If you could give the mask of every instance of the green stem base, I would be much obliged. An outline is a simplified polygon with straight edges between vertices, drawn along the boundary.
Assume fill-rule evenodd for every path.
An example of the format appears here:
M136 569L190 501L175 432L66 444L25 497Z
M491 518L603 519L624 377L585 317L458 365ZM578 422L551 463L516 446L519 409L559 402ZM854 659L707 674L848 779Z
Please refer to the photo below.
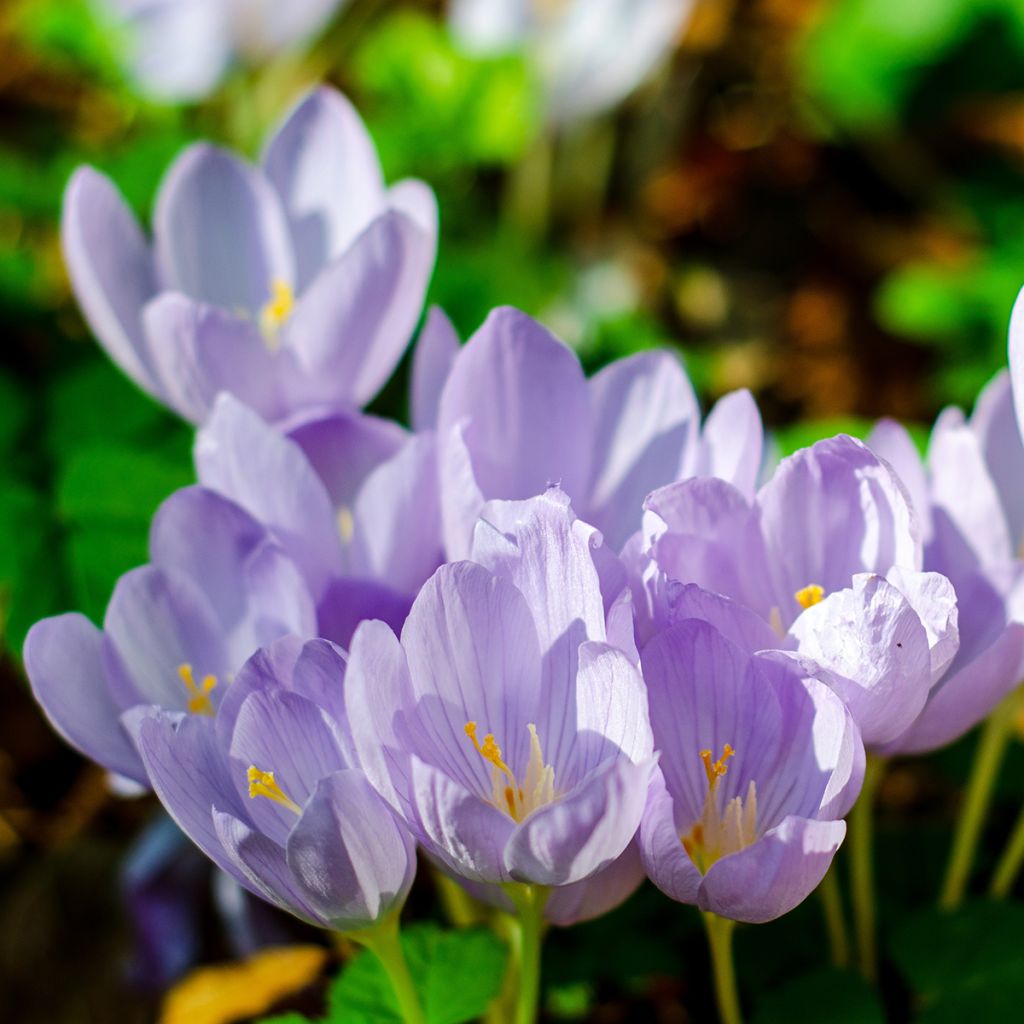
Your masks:
M875 796L886 766L884 759L868 754L862 791L849 817L849 839L852 905L860 971L867 980L872 983L877 979L876 911L873 854Z
M426 1024L426 1018L401 946L398 914L392 914L373 927L362 931L349 933L347 937L371 951L381 963L391 983L402 1017L404 1024Z
M716 1000L722 1024L742 1024L742 1019L735 973L732 946L732 939L735 922L729 919L720 917L706 911L703 915L709 945Z

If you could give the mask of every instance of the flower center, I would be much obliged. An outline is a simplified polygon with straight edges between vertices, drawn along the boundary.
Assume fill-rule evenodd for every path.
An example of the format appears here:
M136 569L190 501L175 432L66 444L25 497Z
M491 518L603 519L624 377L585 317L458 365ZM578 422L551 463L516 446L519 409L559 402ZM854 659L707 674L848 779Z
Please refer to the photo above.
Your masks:
M681 839L683 847L702 874L706 874L710 867L720 858L739 851L750 845L756 837L756 787L754 781L750 781L745 797L733 797L720 810L717 792L718 780L728 772L728 760L736 753L730 744L725 744L721 757L715 762L711 750L700 751L708 781L708 786L701 817Z
M194 677L192 665L187 662L179 665L177 670L179 677L189 694L187 706L189 713L208 716L214 716L214 708L209 695L218 683L214 675L208 674L202 678L201 683L197 684Z
M338 510L336 516L337 525L339 534L344 544L349 545L353 538L355 530L354 515L348 506L341 506Z
M811 583L796 592L794 596L796 600L805 610L821 602L825 595L825 591L823 587L817 584Z
M261 771L254 765L250 765L247 772L247 778L249 785L249 794L250 798L264 797L285 807L299 816L302 812L301 807L288 797L277 782L274 773Z
M260 311L260 327L267 347L272 351L277 351L280 342L279 337L280 329L292 313L295 302L294 292L288 283L281 279L276 279L271 282L271 295Z
M481 745L477 737L477 722L468 722L465 726L465 731L479 755L492 766L492 788L491 801L495 807L517 822L521 821L536 809L555 800L554 768L545 764L541 746L535 725L531 723L527 727L530 733L530 756L524 780L520 783L511 769L503 760L501 750L492 733L486 734Z

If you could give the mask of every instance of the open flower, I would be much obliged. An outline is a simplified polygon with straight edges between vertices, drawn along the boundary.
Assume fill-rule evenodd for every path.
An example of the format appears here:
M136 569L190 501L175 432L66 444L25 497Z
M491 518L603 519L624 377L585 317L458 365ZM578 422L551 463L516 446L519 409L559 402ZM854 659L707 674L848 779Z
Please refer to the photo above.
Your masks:
M203 422L218 392L230 392L273 421L311 410L348 410L367 404L391 374L417 324L436 253L436 206L432 192L420 182L408 180L386 189L373 144L355 111L340 93L322 88L312 93L294 109L268 143L260 168L251 166L228 152L207 144L191 145L174 163L159 189L154 212L154 240L151 246L111 182L87 166L76 171L65 194L61 240L75 294L94 333L120 368L145 390L192 422Z
M412 838L351 763L346 725L339 717L344 656L322 640L303 645L288 637L273 648L258 654L243 668L214 720L150 709L136 709L127 720L152 787L180 828L219 866L249 890L306 921L342 932L370 928L403 904L416 870Z
M159 508L150 533L150 564L126 573L116 584L101 630L76 612L41 620L30 629L24 648L25 667L35 696L56 729L76 748L111 771L143 783L147 778L121 721L122 714L139 705L153 705L194 717L212 716L231 680L254 650L288 633L313 636L316 626L313 602L299 570L265 528L235 504L203 488L193 487L176 492Z
M420 591L398 640L382 622L362 623L353 639L344 693L358 759L374 787L396 808L430 856L454 875L482 883L522 882L547 887L577 883L608 867L623 853L637 829L653 764L645 687L630 658L607 642L605 603L592 549L599 541L593 530L574 518L563 493L552 492L525 502L494 502L485 509L473 544L476 563L460 562L441 567Z
M127 58L133 75L144 91L158 100L185 101L201 99L213 90L234 62L260 62L315 35L348 0L291 0L283 4L272 4L262 0L102 0L112 17L123 23L127 37Z
M850 714L836 694L820 681L803 676L794 664L758 655L748 656L706 622L687 619L653 638L641 655L649 696L652 727L660 761L640 830L640 848L650 877L669 897L731 919L755 923L771 920L793 909L820 883L845 835L844 817L859 793L864 771L864 750Z
M238 503L265 526L300 567L317 604L319 635L346 646L358 621L378 617L399 629L419 588L442 560L434 438L431 434L411 435L395 424L364 415L342 413L306 420L285 436L229 395L222 395L197 439L195 459L199 482Z
M734 482L745 494L753 491L761 463L762 429L756 406L747 391L727 396L715 407L701 431L699 411L692 387L677 359L668 352L647 352L614 362L587 381L576 355L536 321L513 308L494 310L478 331L454 357L438 404L437 425L444 534L449 559L466 557L477 518L487 499L526 499L555 484L568 494L580 516L601 530L607 544L617 552L640 526L642 499L654 488L695 473L717 475ZM434 370L444 356L445 344L437 342L438 356L420 363Z
M806 671L827 681L847 702L869 747L890 741L913 723L957 652L957 603L951 583L939 574L921 572L921 550L912 511L904 491L891 469L857 440L840 436L817 444L783 461L752 502L722 480L694 479L665 487L648 497L647 533L651 565L644 568L638 591L645 606L641 637L688 617L708 620L747 653L777 647L813 661Z
M541 82L550 120L563 123L594 115L616 105L642 83L671 52L694 5L692 0L481 0L452 0L450 18L454 33L473 51L486 53L525 49Z

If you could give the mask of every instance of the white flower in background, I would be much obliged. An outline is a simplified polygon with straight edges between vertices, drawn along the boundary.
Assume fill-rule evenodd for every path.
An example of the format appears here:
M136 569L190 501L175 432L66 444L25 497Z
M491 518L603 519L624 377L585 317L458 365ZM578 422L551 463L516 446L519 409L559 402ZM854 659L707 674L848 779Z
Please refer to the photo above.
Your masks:
M694 0L451 0L450 23L457 38L473 52L486 53L523 49L534 64L544 88L549 118L556 122L566 122L594 115L616 105L644 81L673 48L694 5Z
M172 101L198 100L210 93L235 61L256 62L313 37L348 0L95 0L102 11L124 27L127 37L127 57L131 73L143 90L155 98Z

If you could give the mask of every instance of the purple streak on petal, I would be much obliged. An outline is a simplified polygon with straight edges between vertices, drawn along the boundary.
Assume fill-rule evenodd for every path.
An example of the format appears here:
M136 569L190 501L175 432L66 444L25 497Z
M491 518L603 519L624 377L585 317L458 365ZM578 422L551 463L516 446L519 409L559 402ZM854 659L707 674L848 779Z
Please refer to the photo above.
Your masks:
M335 930L343 932L368 927L403 904L416 873L415 842L358 771L347 769L323 778L287 841L287 863L309 905Z
M544 885L563 885L578 882L607 867L620 856L636 834L644 808L648 784L655 763L652 758L641 765L622 758L609 760L583 779L571 791L552 803L538 809L521 823L510 839L506 853L506 862L511 875L515 880Z
M260 171L246 164L227 151L205 143L191 145L173 163L160 186L154 213L154 231L158 264L165 287L182 291L191 298L230 310L258 314L271 293L272 281L282 281L290 285L294 279L293 257L286 221L277 195Z
M650 878L659 889L671 898L682 903L695 904L702 877L694 862L686 852L681 841L679 819L691 820L687 813L677 813L660 769L656 769L651 780L647 801L638 836L638 843L645 868Z
M333 89L320 87L307 94L288 114L269 141L263 159L263 169L281 197L289 221L296 254L298 291L310 284L320 269L347 249L385 204L384 182L375 147L359 115L345 96Z
M380 620L397 632L401 631L412 604L412 599L408 594L399 592L387 585L373 580L348 578L340 578L332 581L318 606L318 634L347 649L358 625L367 620Z
M243 404L224 394L218 399L211 417L196 439L195 460L199 482L236 502L272 530L277 539L303 570L315 599L320 599L342 564L341 540L336 526L334 510L323 484L298 446L274 430Z
M134 217L109 179L89 167L79 167L72 176L64 195L61 226L61 240L64 257L76 297L93 332L116 364L140 387L158 398L163 394L142 334L141 315L143 306L156 292L156 279L148 244Z
M419 318L435 257L434 241L405 215L388 211L376 218L343 254L324 267L301 296L282 330L285 348L293 353L308 377L302 388L304 400L326 402L337 408L364 405L376 395L398 364Z
M140 782L145 780L145 773L137 755L119 720L122 708L114 701L103 660L103 633L83 616L73 613L42 620L33 625L26 638L23 655L26 670L34 695L53 727L73 746L108 769Z
M457 355L441 399L438 427L442 445L442 497L448 502L447 466L443 454L452 428L465 421L464 438L477 482L485 498L527 498L543 492L551 484L557 484L575 500L586 493L590 470L591 421L590 400L583 373L576 355L542 326L518 310L505 307L492 312L483 325Z
M594 436L587 518L602 531L608 544L617 551L639 526L643 500L649 492L678 478L691 445L695 444L699 421L699 411L693 389L676 356L667 352L647 352L614 362L597 374L589 383L593 412Z
M763 923L783 915L801 903L821 882L845 836L846 826L844 821L817 821L790 816L746 849L721 859L711 866L701 885L697 904L703 909L731 919L752 923Z
M505 850L515 826L511 819L452 779L443 771L425 763L415 756L411 760L411 800L414 816L411 822L419 840L429 852L457 874L480 882L508 882L511 878L505 863Z
M433 305L428 312L424 325L417 340L413 354L411 396L411 414L413 429L419 431L436 429L442 392L460 345L460 341L449 319L439 307Z

